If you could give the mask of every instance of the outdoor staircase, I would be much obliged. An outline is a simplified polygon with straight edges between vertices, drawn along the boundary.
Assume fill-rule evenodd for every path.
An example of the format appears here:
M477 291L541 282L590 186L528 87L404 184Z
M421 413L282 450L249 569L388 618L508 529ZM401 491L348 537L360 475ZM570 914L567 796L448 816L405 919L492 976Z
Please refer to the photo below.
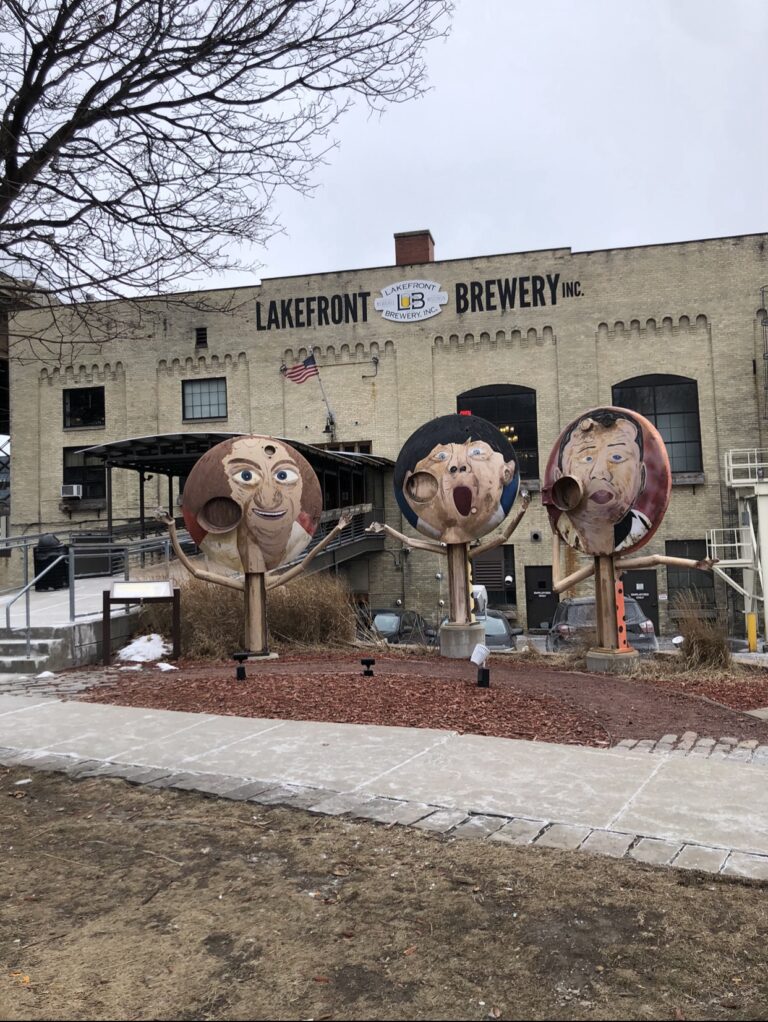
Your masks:
M69 630L65 628L53 628L35 627L30 630L29 655L27 657L27 648L26 631L0 629L0 674L37 674L45 670L56 671L71 665L70 654Z

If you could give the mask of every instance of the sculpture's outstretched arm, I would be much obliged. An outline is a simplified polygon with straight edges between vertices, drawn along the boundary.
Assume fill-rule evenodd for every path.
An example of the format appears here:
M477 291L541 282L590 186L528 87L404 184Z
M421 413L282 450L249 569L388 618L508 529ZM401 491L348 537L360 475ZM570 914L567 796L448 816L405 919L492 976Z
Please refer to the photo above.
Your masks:
M435 553L446 555L447 551L446 545L437 541L433 541L425 539L420 539L408 537L389 526L374 522L366 528L366 532L377 534L384 532L392 538L399 540L405 545L412 549L423 549Z
M470 560L475 558L479 554L487 552L505 543L514 532L528 508L530 504L530 496L527 490L523 490L521 494L521 505L520 509L501 534L493 539L474 547L470 548L469 555Z
M583 567L565 578L561 578L561 560L560 553L561 539L557 532L553 532L552 566L553 580L553 591L559 593L595 574L594 562Z
M217 574L206 571L195 566L183 551L179 542L174 519L160 512L156 514L158 520L163 522L167 525L170 539L175 553L178 559L193 576L204 581L222 585L240 591L244 591L244 583L242 579Z
M711 571L714 564L718 563L717 559L704 559L697 561L685 558L656 554L631 558L623 558L615 560L615 568L620 571L639 568L653 567L659 565L688 568Z
M352 520L352 515L348 510L344 510L341 515L336 525L304 558L299 564L281 573L279 568L267 573L265 577L265 587L269 590L286 583L301 574L316 556L324 550L328 545Z

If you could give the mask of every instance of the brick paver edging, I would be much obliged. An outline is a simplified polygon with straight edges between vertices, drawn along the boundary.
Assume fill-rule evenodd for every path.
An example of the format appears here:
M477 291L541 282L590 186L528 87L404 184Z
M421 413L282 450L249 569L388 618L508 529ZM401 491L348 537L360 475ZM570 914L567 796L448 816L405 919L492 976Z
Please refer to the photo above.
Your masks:
M768 880L768 855L749 854L726 848L657 838L652 836L560 823L556 821L475 813L469 810L349 793L235 777L184 772L84 759L49 753L35 754L0 748L0 765L64 773L76 780L103 777L120 778L129 783L150 787L194 791L210 796L270 806L285 806L323 815L344 816L383 824L410 826L451 839L475 839L520 846L525 845L586 852L651 864L759 880Z

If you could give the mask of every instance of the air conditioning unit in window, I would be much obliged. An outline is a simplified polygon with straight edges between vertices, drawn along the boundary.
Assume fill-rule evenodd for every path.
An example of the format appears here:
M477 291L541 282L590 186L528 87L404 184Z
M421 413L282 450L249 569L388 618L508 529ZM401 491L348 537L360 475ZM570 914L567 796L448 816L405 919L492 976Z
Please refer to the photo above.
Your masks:
M78 484L66 484L61 486L61 498L82 498L82 485Z

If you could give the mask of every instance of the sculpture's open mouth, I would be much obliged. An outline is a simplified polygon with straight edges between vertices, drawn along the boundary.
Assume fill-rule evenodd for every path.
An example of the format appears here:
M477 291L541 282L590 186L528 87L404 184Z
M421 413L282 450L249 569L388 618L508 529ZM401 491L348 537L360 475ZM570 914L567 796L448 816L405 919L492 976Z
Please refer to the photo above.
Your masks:
M591 494L589 499L600 505L606 504L610 502L615 498L612 492L605 490L600 490Z
M460 514L465 517L469 515L472 509L473 495L472 491L469 487L463 486L459 486L454 489L453 494L453 499L456 507Z
M257 510L259 509L254 508L253 510L255 514L268 519L278 519L284 517L287 512L285 510L272 512Z

